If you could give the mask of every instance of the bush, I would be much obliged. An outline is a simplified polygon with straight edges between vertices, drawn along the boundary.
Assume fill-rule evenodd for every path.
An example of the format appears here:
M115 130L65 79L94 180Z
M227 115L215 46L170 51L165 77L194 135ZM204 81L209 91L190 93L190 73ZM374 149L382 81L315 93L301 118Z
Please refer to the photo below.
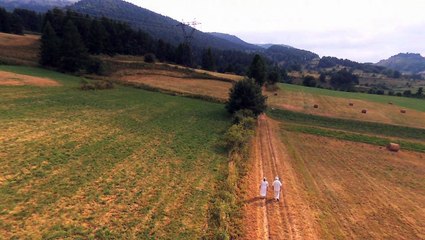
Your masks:
M234 151L243 151L250 138L253 134L253 131L249 129L245 129L243 125L241 124L236 124L229 128L224 137L225 143L227 148Z
M94 90L99 90L112 89L114 88L114 84L110 81L99 81L89 82L86 80L82 80L80 84L80 89L85 91Z
M229 99L226 105L226 109L232 114L242 109L247 109L252 111L256 117L266 110L266 97L262 95L262 88L251 79L245 79L238 82L231 88L229 95Z
M146 54L144 57L144 61L147 63L154 63L156 62L156 58L154 54L150 53Z
M303 85L309 87L315 87L317 83L316 84L316 79L312 76L305 76L303 80Z
M233 118L233 123L235 124L239 124L245 118L255 118L255 116L253 112L251 110L247 109L243 109L234 113Z
M256 120L255 118L251 117L246 117L241 120L239 124L243 126L244 129L250 130L254 130L256 126L257 121Z

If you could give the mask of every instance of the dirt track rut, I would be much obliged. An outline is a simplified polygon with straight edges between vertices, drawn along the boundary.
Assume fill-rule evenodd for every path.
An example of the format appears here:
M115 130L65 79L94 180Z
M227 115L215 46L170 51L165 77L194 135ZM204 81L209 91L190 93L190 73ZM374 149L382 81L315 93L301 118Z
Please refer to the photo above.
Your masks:
M314 228L314 218L313 213L303 199L301 186L297 182L297 178L286 153L286 151L279 138L279 128L278 123L270 119L264 115L259 117L257 133L255 139L250 170L246 179L247 192L245 210L246 235L244 239L318 239L317 231ZM280 202L274 201L273 196L272 183L275 176L279 176L283 184L282 194ZM266 177L269 182L269 188L266 200L259 198L259 185L262 177Z

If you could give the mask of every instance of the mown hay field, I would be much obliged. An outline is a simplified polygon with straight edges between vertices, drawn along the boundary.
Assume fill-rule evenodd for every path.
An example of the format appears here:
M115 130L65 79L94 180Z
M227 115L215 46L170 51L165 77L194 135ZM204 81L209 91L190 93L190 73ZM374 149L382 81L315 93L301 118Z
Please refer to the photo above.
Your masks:
M50 87L18 86L0 86L0 219L0 238L9 239L89 238L104 239L108 238L171 239L198 239L204 236L208 228L208 212L217 184L223 180L227 171L227 156L221 145L221 137L230 124L223 105L118 86L113 90L93 91L78 90L79 78L35 68L0 66L0 70L10 72L48 78L57 81L62 86Z
M415 127L425 128L425 101L422 99L416 99L400 97L383 96L366 94L334 91L323 89L305 87L296 85L280 84L280 89L276 94L268 92L268 103L273 107L311 114L324 116L359 120ZM367 110L366 114L360 113L363 109ZM404 115L400 111L404 109L407 110ZM316 103L319 108L313 108ZM353 106L348 105L353 102Z
M39 42L40 36L34 35L24 35L24 36L2 33L0 33L0 64L2 63L22 65L34 66L38 65L38 56L40 44Z
M151 72L144 74L139 74L123 76L119 77L119 80L132 85L145 85L154 88L171 91L184 94L190 94L206 96L212 97L217 99L223 101L227 100L230 88L232 87L232 83L221 81L205 79L193 78L187 78L183 76L173 76L173 74L166 75L160 74L156 72Z
M316 220L315 229L319 231L320 239L425 239L425 225L423 221L425 217L425 153L413 152L402 150L398 153L390 152L383 147L302 133L287 131L282 127L281 138L288 151L290 164L294 167L297 176L297 180L302 186L301 196L308 202Z

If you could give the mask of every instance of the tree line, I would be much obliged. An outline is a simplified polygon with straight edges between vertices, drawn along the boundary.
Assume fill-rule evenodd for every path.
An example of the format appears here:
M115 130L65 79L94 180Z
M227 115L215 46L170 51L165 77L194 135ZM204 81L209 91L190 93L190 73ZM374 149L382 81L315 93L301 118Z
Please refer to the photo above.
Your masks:
M100 18L95 18L67 10L53 9L44 14L39 14L35 12L23 9L15 9L12 13L0 8L0 31L9 33L20 34L24 31L38 32L42 33L42 42L40 64L44 66L56 68L63 71L73 72L84 69L94 73L99 70L101 63L89 56L92 55L104 54L112 56L117 54L130 55L144 55L149 54L149 60L154 54L154 59L163 62L169 62L190 67L198 67L208 70L222 72L230 72L246 76L254 54L233 50L223 50L207 48L192 47L186 43L182 43L176 46L160 39L153 39L149 34L142 31L133 29L130 25L104 17Z

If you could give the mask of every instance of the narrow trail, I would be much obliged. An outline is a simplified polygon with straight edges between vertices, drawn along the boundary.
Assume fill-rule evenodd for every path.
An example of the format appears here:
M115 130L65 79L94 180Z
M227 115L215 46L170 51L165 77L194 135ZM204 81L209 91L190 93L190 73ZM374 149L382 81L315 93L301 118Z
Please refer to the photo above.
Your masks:
M246 239L319 239L317 232L314 228L314 215L303 199L301 186L297 182L297 177L284 147L279 138L279 127L278 123L270 119L266 115L259 116L257 133L255 137L251 165L246 181L247 185L247 198L245 207ZM280 177L283 185L280 202L274 200L272 184L276 175ZM266 177L269 182L268 194L266 199L259 198L259 185L262 177Z

